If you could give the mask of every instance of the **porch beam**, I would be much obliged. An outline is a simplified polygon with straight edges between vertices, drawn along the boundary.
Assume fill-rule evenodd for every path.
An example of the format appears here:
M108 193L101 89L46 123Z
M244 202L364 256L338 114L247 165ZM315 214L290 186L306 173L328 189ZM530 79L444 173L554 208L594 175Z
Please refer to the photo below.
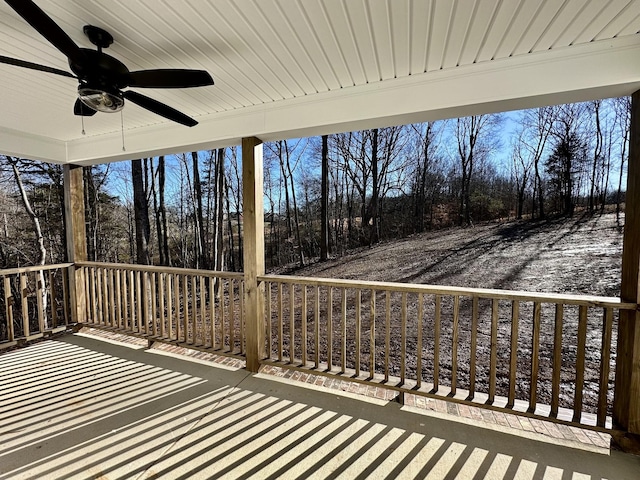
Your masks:
M243 205L243 224L245 291L246 351L246 368L252 372L258 372L260 361L266 358L264 304L264 283L258 281L258 277L265 274L264 244L263 172L263 147L260 139L254 137L242 138Z
M637 450L640 445L640 311L620 311L616 366L616 381L613 414L614 425L629 433L626 440L634 445L633 450ZM624 238L622 264L621 300L640 304L640 90L632 95L631 127L626 198Z
M86 321L86 300L83 275L81 271L76 269L75 262L82 262L87 260L87 249L85 223L84 188L83 179L83 168L79 166L65 165L63 170L64 176L64 204L66 247L68 260L72 265L69 270L69 293L71 306L70 310L72 323L81 323Z

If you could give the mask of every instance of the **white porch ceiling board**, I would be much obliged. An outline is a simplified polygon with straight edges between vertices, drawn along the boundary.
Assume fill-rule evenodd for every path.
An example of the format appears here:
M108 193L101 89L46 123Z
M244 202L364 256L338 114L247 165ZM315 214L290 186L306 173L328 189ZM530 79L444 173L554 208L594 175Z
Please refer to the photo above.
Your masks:
M341 79L341 83L343 87L366 84L367 80L366 75L362 61L357 48L355 36L352 28L351 21L346 10L346 3L341 0L327 0L325 10L326 11L331 32L335 39L336 44L341 56L344 60L348 75Z
M568 31L573 31L573 24L577 15L582 11L590 0L564 0L562 6L553 20L548 27L543 33L536 47L536 51L544 51L552 48L556 48L563 45L558 39L563 35ZM573 36L578 35L574 31Z
M128 153L121 153L121 115L98 114L85 119L86 136L81 134L81 120L72 113L77 87L76 80L0 64L0 139L23 156L90 163L100 158L119 159L133 154L142 156L145 142L149 151L175 151L200 145L230 145L244 135L258 135L268 139L325 132L424 118L449 117L459 113L555 101L591 98L595 94L630 93L640 78L639 60L627 54L640 42L640 0L138 0L131 2L124 0L35 0L81 47L92 47L82 32L82 25L95 24L112 33L116 42L105 52L124 62L130 70L161 68L205 69L213 75L215 86L191 89L134 89L194 117L202 124L192 129L174 124L131 103L122 111ZM67 60L4 2L0 0L0 54L68 71ZM590 56L576 71L544 68L561 56L567 65L574 55ZM499 68L492 80L495 96L480 97L479 78L487 78L483 68ZM519 77L518 68L526 68L531 75L557 74L562 78ZM467 93L452 91L442 78L446 78ZM609 65L614 73L602 76L603 65ZM525 96L526 102L511 97L513 91ZM22 132L14 142L6 140L15 132ZM623 58L629 63L626 70L618 64ZM524 85L510 86L518 77ZM0 153L10 149L0 142ZM541 64L536 70L528 62ZM467 109L459 102L471 102Z
M470 7L476 4L475 0L465 0L453 2L454 14L453 12L452 21L444 53L443 52L442 68L450 68L458 66L462 51L466 44L470 28L474 18L474 9Z
M305 13L305 20L308 26L307 38L312 40L320 54L313 57L318 67L324 74L330 89L337 89L354 85L353 78L349 70L346 59L329 16L328 9L325 4L314 0L297 2Z
M499 3L494 0L476 0L474 6L475 12L467 34L467 42L460 56L459 65L466 65L475 63L479 56L479 53L484 46L485 40L490 32L492 23L495 17L497 8L499 7Z
M529 0L521 1L515 15L508 28L499 46L494 55L495 58L503 58L511 56L518 49L525 39L525 37L529 32L533 32L534 38L538 33L532 24L539 14L544 8L546 2L543 0ZM526 52L530 51L527 48Z
M413 73L412 68L412 53L414 45L411 40L411 30L412 20L411 7L414 2L410 0L396 0L401 4L399 8L394 8L393 13L389 14L391 26L391 40L393 49L394 67L395 76L401 77L405 77ZM387 0L387 8L391 13L390 4L390 0ZM417 74L424 71L420 70Z
M558 37L557 44L562 45L570 45L576 43L581 43L591 41L597 32L593 33L590 38L588 32L585 40L578 40L591 28L593 28L594 22L605 9L612 6L612 0L605 2L601 0L589 0L579 14L575 16L570 28L568 28Z
M430 25L428 41L428 50L426 66L426 71L429 72L440 70L442 67L443 58L446 47L453 15L455 11L456 0L449 2L435 2L433 13L434 18Z
M407 64L408 54L408 50L405 48L403 53L399 54L394 47L395 42L400 40L396 35L394 28L393 20L390 14L390 7L387 0L383 1L375 1L366 3L363 1L367 15L368 30L368 34L370 38L371 46L378 68L379 80L395 78L397 75L396 71L397 67L396 62L403 56L402 63ZM397 5L395 11L401 12L405 9ZM395 0L402 4L406 4L405 0Z
M431 1L418 1L412 0L411 4L410 23L407 24L409 29L411 46L410 61L410 70L412 74L422 73L426 71L426 65L428 50L430 44L429 39L433 17L432 13L433 5Z
M490 25L489 25L485 41L477 57L476 61L480 62L492 60L496 58L496 53L502 44L504 37L508 32L522 0L506 0L502 2L497 2L497 8L494 12L494 16Z
M365 83L377 82L383 79L380 67L380 61L371 29L370 18L370 10L366 0L352 0L354 1L344 3L347 19L351 29L359 62L364 72L365 78Z
M294 28L285 10L296 11L296 8L283 8L279 1L273 3L273 8L262 8L260 2L255 2L256 15L266 21L266 28L256 27L260 32L264 45L268 47L271 53L267 60L274 63L278 71L287 71L288 75L282 79L287 81L288 88L296 97L328 90L322 85L323 81ZM300 20L299 16L296 20Z
M603 30L607 28L610 23L615 19L616 13L625 10L625 7L632 4L629 0L609 0L608 3L602 3L596 2L600 7L600 11L592 18L590 24L583 29L582 33L575 38L572 43L585 43L596 39Z
M609 38L613 38L621 35L625 28L631 27L631 34L637 33L639 31L633 32L633 29L638 29L638 20L640 17L640 2L630 0L627 5L616 13L614 8L611 13L616 15L602 30L593 40L599 40Z

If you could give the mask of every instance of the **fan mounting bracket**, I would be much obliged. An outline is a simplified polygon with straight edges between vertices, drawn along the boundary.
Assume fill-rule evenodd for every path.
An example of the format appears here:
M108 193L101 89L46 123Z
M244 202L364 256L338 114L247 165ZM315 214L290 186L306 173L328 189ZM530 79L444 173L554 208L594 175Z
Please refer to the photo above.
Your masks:
M113 42L113 38L111 34L103 29L92 25L86 25L83 27L83 31L90 41L93 44L99 49L108 48Z

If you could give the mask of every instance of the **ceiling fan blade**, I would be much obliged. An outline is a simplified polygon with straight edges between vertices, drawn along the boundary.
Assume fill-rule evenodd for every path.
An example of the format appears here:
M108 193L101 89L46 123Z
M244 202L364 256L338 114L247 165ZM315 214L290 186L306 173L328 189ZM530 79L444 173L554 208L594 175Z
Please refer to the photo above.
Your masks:
M78 116L82 116L89 117L94 115L98 112L97 111L87 106L78 98L75 103L74 106L74 114Z
M26 68L30 69L54 74L71 78L77 79L77 77L69 72L51 67L41 65L21 60L0 55L0 63Z
M150 111L168 119L189 127L193 127L199 123L195 120L171 107L146 96L133 91L126 91L122 93L126 99Z
M143 88L184 88L214 85L214 81L208 72L200 70L172 69L153 69L151 70L146 70L130 72L127 86Z
M5 0L6 3L46 39L67 57L75 62L81 61L84 55L81 50L71 38L41 9L31 0Z

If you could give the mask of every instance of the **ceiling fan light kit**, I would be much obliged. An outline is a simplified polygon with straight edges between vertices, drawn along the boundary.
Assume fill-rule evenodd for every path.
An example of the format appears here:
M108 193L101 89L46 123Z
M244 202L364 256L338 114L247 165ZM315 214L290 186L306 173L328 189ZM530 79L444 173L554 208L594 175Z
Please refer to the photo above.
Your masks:
M213 85L213 80L209 73L202 70L168 69L144 70L131 72L123 63L102 51L113 43L113 36L103 29L92 25L84 25L83 31L91 43L96 46L97 50L81 48L42 10L31 0L4 0L8 5L56 48L68 58L70 69L75 75L58 69L0 55L0 63L11 65L73 78L79 80L78 97L73 109L75 115L84 117L93 115L97 112L111 113L121 111L124 107L126 99L143 108L172 121L191 127L197 125L197 121L165 104L132 90L122 90L129 87L140 88L188 88Z
M120 111L124 106L124 99L121 93L117 91L112 93L102 89L96 89L80 85L78 89L78 96L84 105L98 112L113 113Z

